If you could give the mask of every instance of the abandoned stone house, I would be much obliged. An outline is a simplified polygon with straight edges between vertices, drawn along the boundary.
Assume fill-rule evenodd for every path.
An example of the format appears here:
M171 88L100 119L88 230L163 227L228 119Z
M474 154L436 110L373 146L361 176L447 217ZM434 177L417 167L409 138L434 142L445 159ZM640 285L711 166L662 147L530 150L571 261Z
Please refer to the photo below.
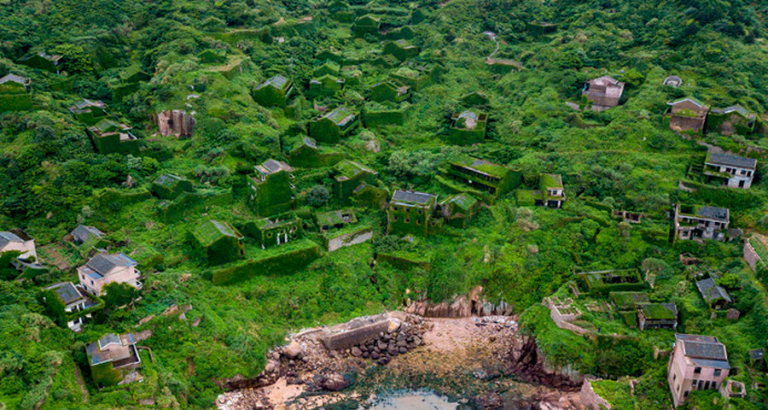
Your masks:
M410 86L399 84L393 81L385 81L375 84L370 91L370 100L378 102L393 102L398 103L407 100L410 96Z
M325 232L334 229L339 229L347 225L353 224L357 223L357 219L353 210L349 209L345 209L341 210L337 210L325 212L320 212L315 214L315 221L320 232Z
M86 128L87 133L98 153L103 154L119 153L136 155L139 151L139 140L132 134L129 126L107 119L102 119L93 126Z
M293 82L285 77L280 75L277 75L263 82L254 88L252 92L252 96L257 103L265 107L273 107L273 106L285 108L293 90Z
M479 211L481 203L474 197L466 192L460 194L452 195L439 202L437 208L439 214L448 225L458 228L466 228L473 218Z
M702 297L710 308L718 310L728 307L733 301L727 291L716 283L716 277L712 277L696 282L696 286Z
M665 115L665 120L669 121L669 128L674 131L678 132L703 133L709 110L709 107L694 98L689 98L682 99L668 102L669 109Z
M139 280L141 273L136 267L138 263L129 257L122 253L111 254L105 253L98 253L84 265L77 268L78 277L81 285L88 292L94 295L99 296L104 294L104 286L111 283L125 283L137 289L142 289L143 285Z
M681 240L707 240L728 241L734 239L738 234L737 230L729 230L730 217L729 210L725 208L706 206L698 206L675 205L674 212L674 226L676 239Z
M716 337L684 334L676 334L674 347L668 363L668 381L675 407L682 405L693 390L717 390L729 375L731 368L729 364L726 348Z
M591 109L598 111L602 111L619 105L625 84L607 75L588 81L585 85L582 91L582 98L585 98L592 103Z
M150 188L152 194L161 199L173 200L185 192L191 192L195 189L190 180L177 175L164 173L159 176L152 184Z
M66 239L70 240L77 245L81 245L87 243L96 245L103 238L105 234L101 231L95 227L81 224L76 227L67 237Z
M67 327L74 332L78 332L82 331L82 326L87 320L92 318L92 311L99 306L81 286L74 285L72 282L62 282L44 288L44 292L43 301L47 304L57 304L63 311ZM46 298L56 298L55 302Z
M351 28L352 33L356 36L361 37L367 34L378 35L379 33L381 23L379 18L369 15L365 15L356 19L354 23Z
M172 136L179 138L188 138L192 136L196 122L194 116L195 112L187 113L186 111L177 109L175 110L166 110L151 116L153 123L157 125L160 133L163 137Z
M591 293L608 294L612 292L645 290L647 286L643 280L638 269L610 269L612 270L593 271L576 273L576 277L582 288Z
M510 192L519 186L522 182L522 172L481 159L478 159L467 156L462 156L449 162L448 167L448 175L453 179L482 192L486 192L495 197L498 197Z
M541 174L538 189L530 190L520 190L516 191L516 197L519 206L541 206L557 208L561 208L566 199L562 178L559 174Z
M682 79L678 76L674 75L670 76L669 76L664 80L663 85L670 86L675 88L679 88L683 83Z
M713 108L710 112L707 123L707 132L716 132L726 136L730 136L734 134L744 135L745 136L754 132L758 122L756 114L747 110L743 107L739 105L734 105L723 108Z
M141 359L137 349L135 336L131 333L120 335L109 333L97 341L86 345L86 351L93 379L97 386L101 388L115 385L121 382L127 373L139 367L141 363Z
M214 266L231 262L240 259L244 257L245 249L242 241L244 236L229 223L215 220L207 220L198 225L190 232L192 239L192 243L199 254L209 265Z
M378 172L368 167L353 161L343 160L334 166L334 197L339 204L345 205L350 203L355 194L361 187L372 183L374 178L378 175Z
M29 93L31 88L31 81L27 78L22 77L14 74L8 74L0 78L0 112L13 111L21 111L33 109L32 97Z
M310 121L309 126L309 135L318 141L333 144L338 143L344 137L348 135L358 126L359 122L358 115L351 109L345 106L341 106Z
M100 121L103 117L107 116L106 104L100 101L92 101L87 99L83 99L69 107L69 109L73 114L77 120L88 125L93 125Z
M451 125L448 136L449 142L458 145L470 145L483 142L485 138L487 122L488 121L487 114L474 109L470 109L459 112L455 112L451 118Z
M649 303L640 305L638 309L638 325L641 330L652 329L676 329L678 324L678 311L675 303Z
M461 102L467 106L474 107L488 106L490 100L487 94L481 91L474 91L461 97Z
M16 251L20 252L18 259L28 262L33 262L37 260L36 245L35 247L34 239L32 238L22 230L18 229L12 229L14 230L0 232L0 254L5 252Z
M247 233L252 237L256 239L257 243L264 249L271 247L284 245L302 237L302 221L293 214L286 214L277 217L269 218L263 218L246 224Z
M256 214L263 217L267 217L287 212L291 210L295 201L293 179L294 181L293 168L283 162L272 159L269 159L263 163L254 167L255 173L251 176L247 177L249 192L249 203Z
M309 83L309 94L312 96L333 96L344 88L346 81L344 78L340 78L333 75L327 74L325 75L311 79Z
M326 61L322 64L313 70L313 76L316 78L321 77L327 75L334 76L338 77L340 74L341 66L335 62L331 60L332 61Z
M387 212L387 234L414 234L427 236L438 232L442 227L442 220L435 217L435 213L437 202L437 196L423 192L396 190L393 194Z
M728 187L750 189L755 174L757 161L756 159L750 158L724 153L717 153L709 152L706 157L703 169L703 173L710 181L714 181Z
M399 40L391 40L386 42L383 47L383 54L388 55L392 55L396 57L399 61L404 61L410 58L413 58L419 55L420 51L419 47L409 43L405 40L401 39Z
M37 52L24 57L19 60L19 64L26 65L26 66L56 73L60 73L62 65L62 55L50 55L45 52Z

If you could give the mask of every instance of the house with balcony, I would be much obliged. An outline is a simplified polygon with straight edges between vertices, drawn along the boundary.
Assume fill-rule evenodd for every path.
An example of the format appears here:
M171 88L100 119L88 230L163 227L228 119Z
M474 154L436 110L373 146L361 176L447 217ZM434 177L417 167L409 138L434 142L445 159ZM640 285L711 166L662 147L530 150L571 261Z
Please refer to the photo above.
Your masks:
M487 114L474 109L470 109L459 112L455 112L451 117L451 126L448 135L448 141L453 144L458 145L470 145L480 143L484 141L486 133L486 128L488 119Z
M729 210L726 208L707 206L676 205L674 209L674 220L675 238L679 240L695 240L699 241L706 240L729 241L739 234L734 230L729 230L730 216Z
M516 195L517 201L519 206L542 206L556 208L561 208L566 199L562 177L558 174L540 174L538 189L528 190L517 190Z
M669 124L669 128L674 131L680 133L690 133L699 134L703 133L709 110L709 107L694 98L689 97L666 103L670 107L664 117Z
M724 186L735 188L749 189L755 176L757 160L752 158L743 157L726 153L717 153L709 152L706 157L702 173L710 181L717 182Z
M122 253L111 254L105 253L98 253L84 265L77 268L78 277L81 285L88 293L98 296L104 295L104 286L111 283L125 283L137 289L142 289L143 285L139 280L141 273L136 267L138 263L129 257Z
M693 390L717 390L729 375L731 368L729 364L726 347L715 337L711 336L675 334L675 344L668 363L668 382L675 407L681 406L687 399Z
M392 196L387 211L387 234L411 234L427 236L439 232L442 227L442 220L436 217L435 212L437 204L437 196L427 193L412 191L396 190Z
M103 119L92 126L85 129L93 144L96 151L101 154L119 153L136 155L139 151L139 140L133 135L129 126L107 119Z
M20 229L12 229L14 230L0 232L0 254L7 252L14 251L21 252L17 259L27 262L35 262L37 259L36 247L33 239L27 233Z
M260 216L267 217L290 211L293 207L295 199L294 192L295 187L292 182L295 178L293 174L294 169L285 162L269 159L263 163L254 167L254 174L250 176L246 177L247 181L249 198L249 203L254 212Z
M123 381L124 377L129 373L137 368L141 365L141 361L139 353L136 347L136 337L131 333L120 335L109 333L97 341L86 345L86 351L93 381L100 388L116 385Z
M88 294L82 287L69 282L62 282L44 288L41 292L41 298L46 307L47 312L57 321L62 325L66 324L68 328L75 332L80 332L84 323L89 319L91 319L94 312L103 308L105 304L101 300Z
M512 191L522 184L522 172L497 164L482 159L478 159L467 156L462 156L455 160L449 161L448 166L448 176L457 181L472 188L489 194L495 197L501 196Z
M249 236L253 237L260 246L264 249L271 247L284 245L301 238L302 234L302 220L291 213L275 217L259 219L245 224L245 231Z
M710 112L707 123L707 132L716 132L726 136L730 136L734 134L744 135L745 136L754 132L757 126L758 119L755 113L750 111L739 105L734 105L723 108L713 108Z
M624 89L625 83L619 81L607 75L588 81L585 85L582 91L582 99L586 99L590 104L591 109L597 111L603 111L613 107L618 106Z
M356 129L359 124L359 119L357 114L352 109L345 106L341 106L310 121L309 126L309 135L317 141L332 144L338 143L344 137L350 134Z

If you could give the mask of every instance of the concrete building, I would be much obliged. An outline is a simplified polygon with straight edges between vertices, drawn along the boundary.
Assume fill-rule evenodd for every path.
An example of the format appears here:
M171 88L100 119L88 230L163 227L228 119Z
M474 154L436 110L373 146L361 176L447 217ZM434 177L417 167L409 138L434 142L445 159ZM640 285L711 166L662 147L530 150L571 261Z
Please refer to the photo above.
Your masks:
M94 311L94 308L101 307L79 286L77 286L70 282L63 282L44 288L44 291L51 291L45 293L44 299L45 303L51 306L57 305L58 308L63 308L63 317L68 328L75 332L80 332L86 319L90 319L92 316L90 312ZM48 300L49 297L55 298L57 300Z
M103 287L110 283L125 283L137 289L141 289L144 285L138 280L141 273L136 267L138 263L122 253L113 254L99 253L92 258L83 266L77 268L78 276L80 283L87 292L99 296L103 294Z
M667 102L669 109L665 115L665 119L669 122L669 128L674 131L679 132L703 133L707 117L710 108L694 98L685 98L679 100Z
M109 333L97 341L86 345L86 351L94 382L100 387L105 387L115 385L121 382L126 374L132 370L140 366L141 362L140 356L136 347L136 339L132 333L121 335Z
M729 241L737 237L740 231L728 229L730 221L729 209L709 206L705 206L675 205L674 221L675 237L679 240L706 240Z
M624 89L624 83L618 81L610 76L603 76L598 78L588 81L582 91L582 97L592 102L592 109L596 111L602 111L618 105Z
M30 237L23 231L19 229L15 229L11 231L0 232L0 254L5 252L16 251L21 252L18 258L23 261L37 261L37 255L34 239Z
M703 174L711 180L719 182L727 187L749 189L751 185L755 174L757 159L749 158L723 153L708 153L704 163Z
M675 334L676 340L668 365L668 380L675 407L683 405L692 390L717 390L729 374L731 368L728 362L726 347L718 341L716 337L680 334Z

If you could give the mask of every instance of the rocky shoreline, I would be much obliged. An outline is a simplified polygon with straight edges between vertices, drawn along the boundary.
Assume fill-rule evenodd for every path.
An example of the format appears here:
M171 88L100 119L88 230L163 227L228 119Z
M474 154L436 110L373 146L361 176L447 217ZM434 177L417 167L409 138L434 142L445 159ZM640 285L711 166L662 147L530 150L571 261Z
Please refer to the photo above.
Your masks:
M425 388L450 397L463 408L494 409L528 409L567 410L583 408L578 394L583 382L576 374L566 375L546 367L533 339L518 336L515 318L508 316L449 318L429 318L404 312L391 312L386 314L356 319L341 325L305 330L292 337L288 345L279 347L270 352L265 371L255 379L231 379L221 384L230 391L219 396L215 405L221 410L346 408L365 407L381 390L414 389Z

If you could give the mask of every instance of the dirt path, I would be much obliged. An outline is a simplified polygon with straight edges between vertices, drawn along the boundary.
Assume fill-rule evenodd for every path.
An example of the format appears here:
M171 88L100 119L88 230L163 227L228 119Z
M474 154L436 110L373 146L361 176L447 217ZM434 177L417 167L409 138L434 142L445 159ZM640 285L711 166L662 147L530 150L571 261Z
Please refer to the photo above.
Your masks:
M89 394L86 388L80 372L79 368L76 363L75 366L75 374L78 385L79 384L81 391L83 395L84 402L87 403L89 402Z

